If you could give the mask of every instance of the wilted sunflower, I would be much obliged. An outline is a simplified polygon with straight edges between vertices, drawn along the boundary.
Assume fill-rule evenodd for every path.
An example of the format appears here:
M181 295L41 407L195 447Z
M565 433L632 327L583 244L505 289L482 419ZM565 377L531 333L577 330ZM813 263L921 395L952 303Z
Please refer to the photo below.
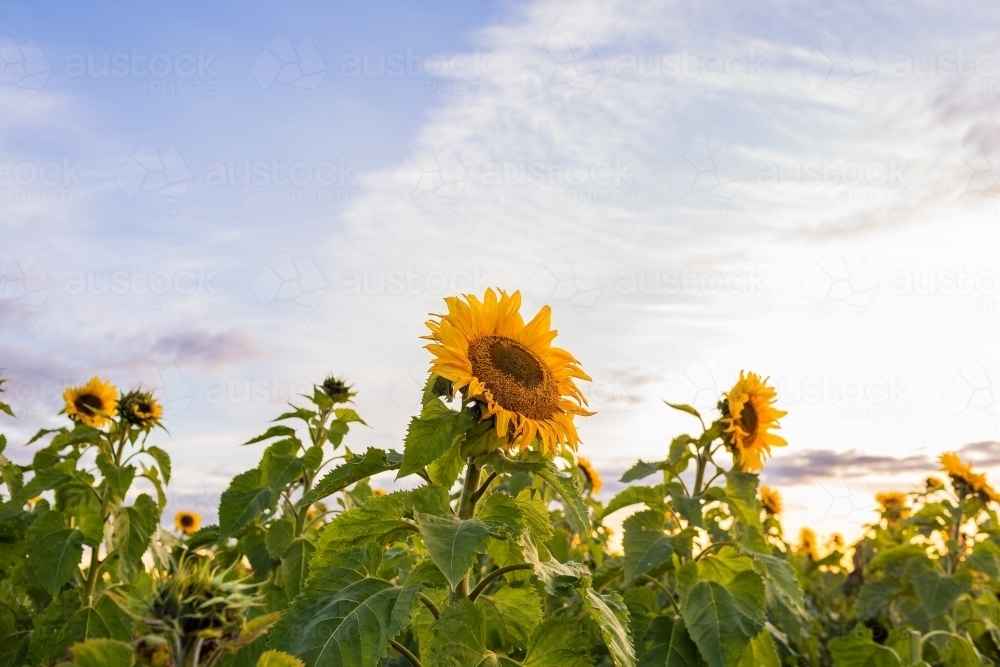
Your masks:
M129 424L136 426L145 430L149 430L157 424L163 413L162 407L154 398L151 393L133 390L123 395L118 406L119 412Z
M192 512L180 511L175 514L175 528L182 533L189 536L193 534L199 530L201 523L201 518L199 514Z
M781 513L783 508L780 493L776 490L766 486L760 486L760 494L762 505L769 515L776 515Z
M345 381L330 374L324 381L321 386L324 392L335 403L345 403L356 394L351 391L351 386L347 385Z
M568 447L575 450L579 440L573 421L575 415L593 414L582 407L586 401L573 379L590 380L570 353L550 345L557 334L550 326L551 309L545 305L526 326L519 312L521 300L519 291L511 294L487 288L482 302L474 295L447 298L448 313L426 323L432 333L424 338L434 341L426 347L435 357L431 367L431 372L452 382L452 390L465 390L468 398L482 401L485 405L484 418L495 417L497 436L507 440L509 448L520 451L530 447L537 436L545 453L557 453Z
M875 494L875 502L882 506L882 511L888 513L892 512L899 513L903 512L906 508L906 494L901 491L881 491Z
M591 487L593 494L599 494L603 486L603 482L601 477L588 458L582 457L577 457L577 463L584 476Z
M799 537L799 544L797 548L798 553L807 555L811 560L819 560L817 548L817 538L815 532L808 528L802 528Z
M973 473L970 465L965 463L954 453L949 452L941 455L940 459L942 470L948 474L952 481L959 496L963 497L973 495L977 495L984 500L1000 502L1000 495L987 483L985 475L980 473Z
M63 396L65 403L65 411L71 419L95 428L100 428L107 424L115 414L117 403L117 389L108 382L93 377L87 384L81 387L72 387L65 390Z
M768 431L779 428L778 420L788 413L772 407L777 392L756 374L741 371L739 379L730 391L725 395L721 405L726 434L739 466L745 472L752 472L764 468L764 458L770 454L770 446L784 446L788 443L781 437Z

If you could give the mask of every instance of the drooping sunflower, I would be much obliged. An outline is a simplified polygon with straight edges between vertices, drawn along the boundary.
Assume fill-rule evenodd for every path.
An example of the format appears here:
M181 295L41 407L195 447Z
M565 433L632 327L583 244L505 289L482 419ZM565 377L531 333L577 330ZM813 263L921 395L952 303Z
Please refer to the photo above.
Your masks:
M131 390L122 396L118 406L119 412L129 424L136 426L145 430L149 430L157 424L162 416L163 411L162 407L150 393L137 390Z
M109 382L93 377L87 384L81 387L72 387L65 390L63 396L65 404L65 411L70 418L74 420L95 428L100 428L107 424L115 415L117 404L117 389Z
M324 392L335 403L346 403L356 394L351 391L351 386L347 384L344 380L333 375L329 375L323 382L321 386Z
M766 486L760 486L760 492L761 502L766 512L771 515L777 515L781 513L783 508L782 501L780 493L776 490Z
M955 453L950 452L941 455L940 460L942 466L941 470L949 475L959 496L963 497L977 495L984 500L1000 502L1000 495L988 483L984 474L972 472L971 466L962 461Z
M603 487L603 482L601 476L593 466L590 460L584 457L577 457L577 464L590 486L593 494L599 494Z
M195 533L199 530L201 523L201 519L200 515L194 512L182 511L178 511L175 515L175 529L184 534L189 536Z
M738 381L725 396L721 404L723 423L728 443L742 472L753 472L764 468L764 460L770 453L772 446L784 446L788 443L781 437L769 431L779 428L778 420L788 413L772 407L777 393L756 374L741 371Z
M555 454L567 447L576 450L579 440L573 419L575 415L591 415L584 407L586 400L573 380L591 380L568 351L550 345L557 334L550 326L551 309L545 305L527 325L520 316L521 295L487 289L481 302L475 295L446 298L448 313L426 323L432 334L423 337L433 342L425 347L434 355L431 372L451 382L451 391L462 390L468 398L480 401L485 405L483 419L494 417L498 437L507 441L507 448L519 451L529 448L537 437L544 452Z

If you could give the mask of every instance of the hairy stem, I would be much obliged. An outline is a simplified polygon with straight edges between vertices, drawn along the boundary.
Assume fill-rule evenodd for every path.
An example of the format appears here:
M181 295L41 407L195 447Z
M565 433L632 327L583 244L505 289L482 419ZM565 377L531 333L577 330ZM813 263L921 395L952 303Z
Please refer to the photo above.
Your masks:
M394 649L402 655L415 667L422 667L421 662L405 647L393 640L390 640L389 643Z
M479 485L480 471L473 456L468 458L465 478L459 506L459 518L463 520L471 519L474 515L477 499L475 493ZM461 580L452 593L452 600L456 601L466 598L468 594L468 574Z
M486 575L469 595L469 600L474 602L486 589L493 581L507 573L514 571L533 569L532 564L523 563L521 564L514 564L500 568Z
M420 601L428 608L430 612L437 621L440 617L440 610L432 600L422 593L418 593L417 596Z

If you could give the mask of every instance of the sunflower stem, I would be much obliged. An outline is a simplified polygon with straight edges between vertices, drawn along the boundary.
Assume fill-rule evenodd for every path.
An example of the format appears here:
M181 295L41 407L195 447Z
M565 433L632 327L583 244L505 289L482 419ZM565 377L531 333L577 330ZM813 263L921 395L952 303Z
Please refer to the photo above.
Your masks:
M478 489L474 493L474 499L478 502L486 492L489 488L491 484L495 481L498 476L498 472L492 472Z
M707 461L700 452L697 457L697 468L693 496L697 496L701 493L705 470L706 469Z
M480 470L475 462L475 457L468 457L466 472L459 508L459 518L463 520L471 519L474 515L477 500L475 491L479 488ZM468 573L456 587L453 593L453 602L468 598Z

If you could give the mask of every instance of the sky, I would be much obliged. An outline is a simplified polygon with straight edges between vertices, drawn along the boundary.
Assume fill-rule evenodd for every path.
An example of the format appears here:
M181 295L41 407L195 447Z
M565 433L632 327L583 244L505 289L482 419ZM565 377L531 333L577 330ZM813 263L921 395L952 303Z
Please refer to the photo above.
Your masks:
M157 436L175 459L170 510L195 509L211 520L228 479L258 462L260 447L241 447L302 392L331 372L350 380L367 427L356 427L346 443L399 449L428 367L423 324L448 295L497 288L522 291L525 317L549 303L559 338L594 379L583 388L596 415L578 420L582 449L609 481L602 497L610 498L631 462L663 458L671 438L698 425L662 401L691 403L708 414L742 369L761 373L777 387L786 447L776 450L761 479L784 493L786 527L856 535L873 514L875 491L918 488L944 451L958 451L999 482L1000 237L1000 8L990 3L730 3L537 0L533 2L212 3L92 4L5 1L0 8L0 356L17 420L0 417L14 460L29 461L33 448L20 447L36 429L61 425L61 388L98 376L155 391L166 407L169 435Z

